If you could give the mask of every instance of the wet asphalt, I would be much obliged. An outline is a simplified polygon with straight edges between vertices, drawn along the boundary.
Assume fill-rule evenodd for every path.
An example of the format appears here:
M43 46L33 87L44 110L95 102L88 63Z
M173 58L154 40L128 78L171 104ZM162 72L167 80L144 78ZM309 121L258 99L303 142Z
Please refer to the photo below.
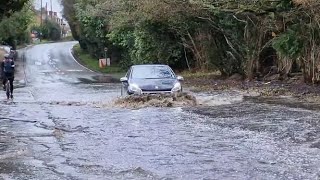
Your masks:
M227 92L212 94L195 94L204 105L197 107L171 108L157 108L127 109L114 107L112 103L120 94L120 84L109 82L110 77L93 72L79 65L72 56L71 48L76 42L36 45L20 51L23 56L18 60L19 70L15 84L14 100L6 101L4 92L0 92L0 179L68 179L72 180L85 179L169 179L305 179L320 179L320 111L316 108L309 109L298 105L294 106L258 98L248 98L237 92Z

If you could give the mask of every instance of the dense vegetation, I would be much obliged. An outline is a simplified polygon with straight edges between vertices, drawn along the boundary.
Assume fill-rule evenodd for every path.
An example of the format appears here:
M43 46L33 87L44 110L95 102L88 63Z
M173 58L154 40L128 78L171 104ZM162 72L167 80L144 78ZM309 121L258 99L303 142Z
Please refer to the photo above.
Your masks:
M316 0L261 0L257 1L241 0L114 0L61 0L64 7L64 15L69 22L75 39L79 41L82 48L97 58L103 56L103 47L108 47L108 54L116 61L125 67L132 64L149 63L166 63L177 69L184 69L207 70L211 71L218 70L224 75L228 76L238 73L249 79L266 76L271 73L278 73L283 79L295 72L302 72L307 83L318 83L320 79L320 10L320 2Z
M31 29L41 33L41 35L39 35L39 38L51 41L57 41L61 39L61 29L60 25L56 22L48 18L46 19L44 19L42 24L38 24L34 26L31 27Z
M0 41L3 43L11 45L14 49L18 44L24 43L29 41L30 33L29 29L28 29L30 25L34 19L34 13L32 10L32 2L28 0L5 0L1 2L0 7Z
M29 2L29 0L2 0L0 6L0 19L11 16L12 14L18 11L19 11L25 7L25 4Z

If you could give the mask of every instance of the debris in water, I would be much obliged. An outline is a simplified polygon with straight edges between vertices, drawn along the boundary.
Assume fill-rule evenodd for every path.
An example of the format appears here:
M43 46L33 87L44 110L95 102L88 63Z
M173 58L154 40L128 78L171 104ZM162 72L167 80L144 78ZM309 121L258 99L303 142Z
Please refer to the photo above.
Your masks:
M134 108L153 107L171 107L192 106L197 106L197 102L196 97L187 93L179 93L177 94L152 94L134 95L123 97L120 98L116 100L114 104L119 107L128 108Z

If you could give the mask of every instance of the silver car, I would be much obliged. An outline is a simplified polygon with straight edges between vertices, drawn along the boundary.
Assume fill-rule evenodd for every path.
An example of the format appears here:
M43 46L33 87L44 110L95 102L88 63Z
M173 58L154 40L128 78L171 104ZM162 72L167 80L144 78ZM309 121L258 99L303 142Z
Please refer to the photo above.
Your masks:
M168 93L176 93L182 91L182 86L181 81L183 81L183 77L176 75L171 68L167 65L150 64L148 65L135 65L131 66L126 75L119 80L122 82L122 92L125 92L130 95L135 94L145 94Z

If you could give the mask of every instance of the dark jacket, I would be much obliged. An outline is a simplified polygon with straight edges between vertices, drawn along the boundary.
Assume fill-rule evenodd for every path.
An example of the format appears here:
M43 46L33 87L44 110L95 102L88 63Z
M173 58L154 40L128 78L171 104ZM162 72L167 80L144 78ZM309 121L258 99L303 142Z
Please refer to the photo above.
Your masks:
M14 75L14 67L15 65L13 60L9 60L11 61L12 71L12 73L5 73L4 70L4 65L5 61L4 59L1 63L0 67L1 69L1 77L3 78L5 76L9 77L13 77Z

